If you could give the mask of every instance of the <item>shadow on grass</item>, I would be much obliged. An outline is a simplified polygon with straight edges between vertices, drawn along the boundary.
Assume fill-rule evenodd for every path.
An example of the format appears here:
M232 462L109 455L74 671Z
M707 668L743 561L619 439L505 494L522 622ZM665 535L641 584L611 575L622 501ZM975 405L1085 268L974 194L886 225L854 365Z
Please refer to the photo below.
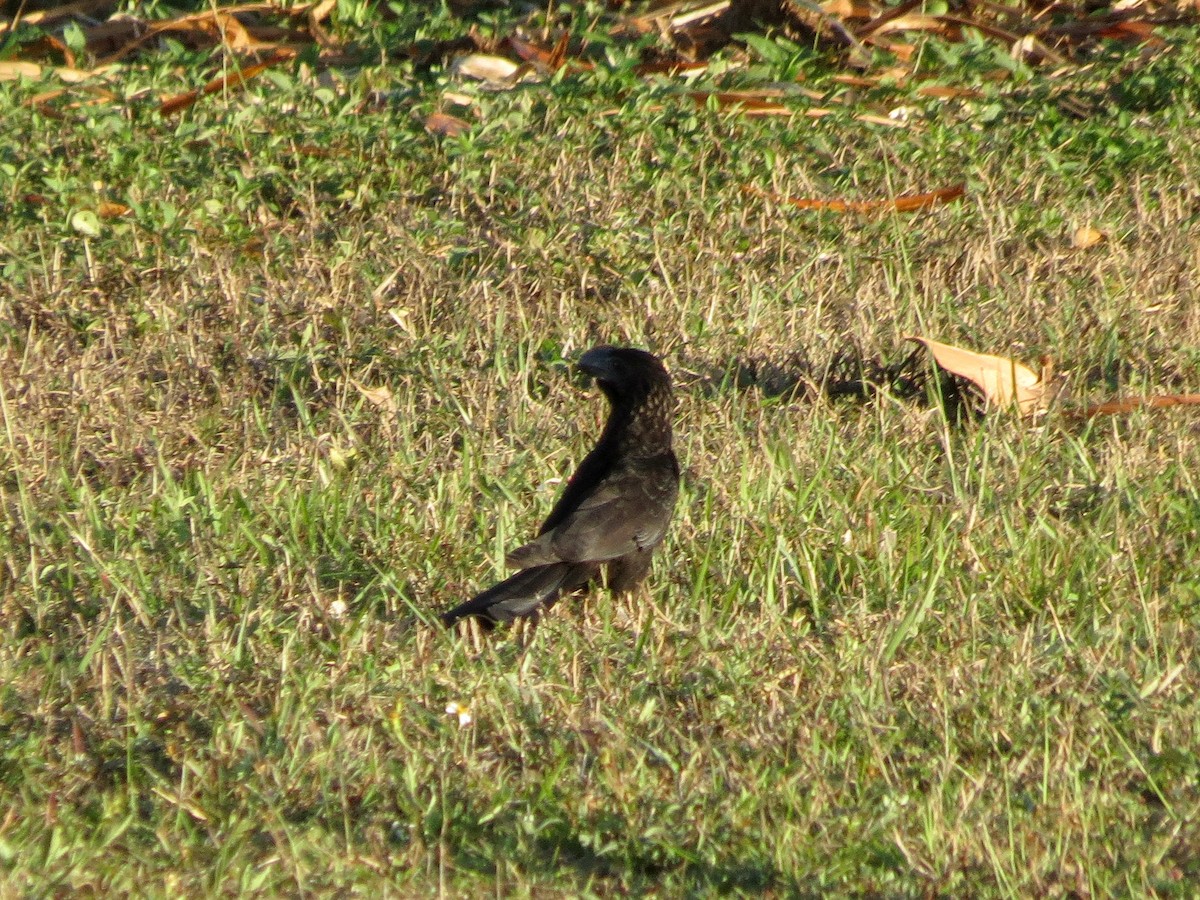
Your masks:
M507 817L469 828L471 840L460 844L455 852L457 868L484 876L495 875L497 860L506 859L529 871L554 871L566 876L570 872L583 884L590 884L602 892L639 893L660 889L682 890L685 894L758 895L779 893L796 898L816 897L820 894L799 884L794 877L780 871L768 859L754 855L710 861L702 858L687 846L639 838L626 820L613 812L599 812L591 822L575 824L559 818L542 829L527 843L518 840L518 822Z
M840 351L821 363L803 349L794 351L783 358L739 357L715 365L701 361L686 361L694 376L693 381L706 395L715 395L731 389L740 392L756 391L765 397L786 402L811 402L820 396L835 401L865 402L884 394L923 406L941 404L951 422L960 423L981 411L984 405L967 381L932 367L924 348L917 347L905 357L891 362L865 355L855 348Z

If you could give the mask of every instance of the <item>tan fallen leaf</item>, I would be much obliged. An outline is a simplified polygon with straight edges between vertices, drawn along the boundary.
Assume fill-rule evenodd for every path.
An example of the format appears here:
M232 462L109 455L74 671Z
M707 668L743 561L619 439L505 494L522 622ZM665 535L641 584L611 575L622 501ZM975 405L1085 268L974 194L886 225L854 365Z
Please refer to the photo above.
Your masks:
M16 80L22 78L37 80L45 76L52 75L64 82L71 83L78 83L102 74L101 70L90 71L60 66L44 66L34 62L15 60L0 61L0 81Z
M537 71L550 74L566 66L578 71L590 71L595 67L590 61L578 58L567 58L570 45L570 33L564 32L552 46L547 48L517 35L510 35L506 41L508 48L528 64L534 67Z
M43 67L35 63L23 61L6 60L0 62L0 80L15 80L20 78L39 79L42 75Z
M442 136L455 137L464 134L470 130L470 123L458 117L443 112L436 112L431 114L426 118L424 123L426 130L433 134Z
M521 65L506 58L494 55L478 53L470 53L458 57L451 63L450 70L453 74L481 81L492 87L511 87L516 81L523 69Z
M235 16L216 12L213 16L209 29L219 36L221 42L231 49L238 50L253 50L267 45L257 39Z
M881 36L888 33L908 31L921 31L945 34L949 27L940 17L914 14L910 14L892 19L875 29L874 34Z
M918 88L917 93L922 96L926 96L941 99L955 99L959 98L974 99L981 99L985 96L982 92L975 89L937 85L925 85Z
M894 55L902 62L908 63L916 53L916 47L912 44L896 41L890 41L885 38L872 35L864 42L873 46L878 47Z
M872 4L863 0L829 0L820 4L820 8L827 14L843 19L849 19L853 18L866 19L872 18L877 12Z
M373 388L369 388L357 382L353 382L355 386L367 401L375 406L394 413L398 408L391 391L386 385Z
M980 353L919 336L910 336L906 339L922 343L930 350L939 366L976 384L982 390L989 405L1004 407L1016 402L1021 415L1030 416L1044 408L1048 399L1047 392L1048 380L1017 361L1004 357Z
M1077 228L1072 234L1071 243L1074 248L1079 249L1087 249L1103 242L1107 239L1107 235L1103 232L1090 225L1084 225Z

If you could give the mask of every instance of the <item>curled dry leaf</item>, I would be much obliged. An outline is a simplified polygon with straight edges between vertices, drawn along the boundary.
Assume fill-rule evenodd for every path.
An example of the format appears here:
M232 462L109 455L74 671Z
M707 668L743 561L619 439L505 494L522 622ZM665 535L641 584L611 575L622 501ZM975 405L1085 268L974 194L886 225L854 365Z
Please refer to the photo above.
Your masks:
M980 353L919 336L910 336L906 339L922 343L929 349L938 365L950 372L970 380L981 389L990 406L1008 406L1015 401L1022 416L1030 416L1045 408L1047 400L1047 380L1021 363L1009 358Z

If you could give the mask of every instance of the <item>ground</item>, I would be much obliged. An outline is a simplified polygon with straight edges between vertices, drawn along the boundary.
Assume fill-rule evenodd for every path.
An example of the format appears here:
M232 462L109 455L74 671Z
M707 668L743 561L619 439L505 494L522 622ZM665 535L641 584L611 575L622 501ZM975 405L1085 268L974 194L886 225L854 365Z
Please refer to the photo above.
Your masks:
M0 892L513 894L710 893L877 896L1187 896L1200 875L1197 604L1200 599L1200 423L1186 408L1074 421L1057 406L1043 419L949 415L932 377L833 398L826 389L903 363L916 333L1026 360L1052 355L1072 401L1200 391L1196 36L1179 33L1173 50L1126 74L1140 50L1119 44L1066 77L1016 64L1013 79L989 82L990 48L927 50L937 83L970 86L980 97L930 98L912 84L873 102L907 108L905 129L861 121L856 105L819 119L750 116L693 102L671 78L644 78L622 64L485 93L434 67L389 60L324 79L292 65L163 117L145 100L197 87L212 53L176 47L131 67L104 102L35 101L46 84L3 86L0 152L0 401L0 586ZM558 605L540 626L462 641L433 626L433 615L500 575L505 551L534 531L602 421L602 399L569 365L577 352L599 342L632 343L663 356L677 383L676 447L685 471L674 525L643 590ZM960 184L962 200L912 213L804 211L745 192L747 186L789 197L875 201ZM832 86L829 59L794 46L755 72ZM424 127L447 90L472 94L471 131L447 138ZM1058 103L1064 91L1096 105L1082 118ZM1072 239L1082 226L1105 235L1091 247ZM104 200L129 209L88 220Z

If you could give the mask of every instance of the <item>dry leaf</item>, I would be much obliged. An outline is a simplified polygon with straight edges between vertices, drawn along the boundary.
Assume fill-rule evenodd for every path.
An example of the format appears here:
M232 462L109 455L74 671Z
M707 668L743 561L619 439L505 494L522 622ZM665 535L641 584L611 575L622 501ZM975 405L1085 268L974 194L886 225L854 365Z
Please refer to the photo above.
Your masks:
M898 5L888 8L855 31L860 40L864 40L892 20L906 15L913 10L923 6L924 0L904 0Z
M309 9L307 14L310 22L322 23L337 6L337 0L321 0Z
M567 56L570 34L565 31L552 48L546 49L517 35L512 35L505 39L508 48L527 63L546 73L552 73L568 64ZM592 63L580 59L572 59L569 64L574 69L591 71L594 67Z
M320 46L331 49L336 43L329 35L322 24L337 5L337 0L323 0L309 10L307 16L307 31Z
M477 79L493 86L512 86L522 69L521 65L503 57L479 53L472 53L455 58L450 67L451 72L457 75Z
M1084 225L1076 229L1072 234L1071 243L1074 248L1079 249L1087 249L1092 247L1105 241L1107 237L1105 233L1089 225Z
M231 15L221 14L219 11L213 14L211 26L225 45L234 50L252 50L264 45L254 37L237 18Z
M948 26L940 17L912 14L898 17L880 25L873 33L881 36L891 32L914 31L924 31L942 34L948 32Z
M51 74L63 81L69 83L77 83L101 74L101 70L80 70L69 67L53 66L44 66L32 62L13 60L0 61L0 81L15 80L21 78L36 80L41 78L45 75Z
M0 61L0 80L14 80L20 78L39 79L44 68L37 63L10 60Z
M826 14L843 19L869 19L875 15L876 11L872 4L863 0L828 0L819 6Z
M909 62L916 53L916 47L912 45L901 42L889 41L872 35L864 42L893 54L902 62Z
M395 413L398 408L391 391L386 385L374 388L368 388L357 382L352 382L359 391L372 405L383 409L388 412Z
M965 195L965 185L960 184L952 187L915 195L905 195L891 200L869 201L852 201L787 197L763 191L752 186L743 186L743 190L747 193L777 202L786 203L801 209L814 209L840 213L853 212L865 213L880 211L908 212L932 206L949 203L959 199Z
M722 110L733 109L749 117L778 116L789 116L799 111L781 103L766 99L765 96L780 96L779 91L726 91L724 92L689 92L688 96L699 106L705 106L710 97L715 98L716 105Z
M1168 42L1154 34L1154 25L1148 22L1140 21L1126 21L1117 23L1111 27L1095 32L1100 36L1118 40L1136 41L1143 42L1153 47L1165 46Z
M0 35L4 34L14 28L19 24L24 26L41 25L46 25L57 20L77 15L91 15L114 5L110 0L77 0L77 2L70 3L60 7L31 11L10 20L0 22Z
M1200 394L1176 394L1145 397L1133 397L1121 398L1092 405L1085 408L1072 410L1067 413L1073 418L1084 419L1104 415L1111 415L1130 412L1140 409L1168 408L1178 406L1200 406Z
M102 219L108 219L119 218L128 215L131 211L130 207L120 203L111 201L102 201L97 208L97 214Z
M677 32L682 31L692 26L723 14L728 10L731 4L731 0L717 0L715 2L699 5L692 9L673 14L670 23L670 30ZM684 4L674 4L679 7Z
M461 118L442 112L436 112L431 114L426 118L424 123L426 130L433 134L451 137L456 137L466 133L470 130L470 124Z
M1022 416L1029 416L1044 408L1046 401L1046 379L1017 361L1008 358L979 353L918 336L911 336L906 339L922 343L929 349L937 363L944 369L969 380L981 388L989 405L1005 407L1016 401Z
M314 42L312 33L261 24L248 24L235 17L240 14L257 14L273 9L270 5L248 3L148 23L131 16L115 16L107 21L85 29L88 52L108 62L115 62L141 50L160 36L168 35L191 47L200 48L223 44L231 49L295 53ZM294 17L304 15L311 7L296 7L287 12Z
M637 64L633 69L636 74L644 76L658 74L675 76L699 72L708 69L709 65L708 61L661 60Z
M200 91L192 91L166 99L161 104L159 110L160 115L167 116L189 107L195 103L200 96L214 93L222 90L239 87L272 66L291 58L293 54L289 51L281 51L273 57L261 63L243 68L212 80Z
M869 77L857 75L837 74L832 76L832 80L836 83L857 87L868 88L872 89L880 86L882 80L877 77Z
M1033 35L1027 35L1018 39L1011 45L1010 54L1013 58L1031 65L1036 65L1045 62L1060 66L1066 63L1066 59L1057 53Z
M935 85L925 85L918 88L917 93L922 96L932 97L938 99L956 99L961 98L981 100L985 95L980 91L974 89Z

